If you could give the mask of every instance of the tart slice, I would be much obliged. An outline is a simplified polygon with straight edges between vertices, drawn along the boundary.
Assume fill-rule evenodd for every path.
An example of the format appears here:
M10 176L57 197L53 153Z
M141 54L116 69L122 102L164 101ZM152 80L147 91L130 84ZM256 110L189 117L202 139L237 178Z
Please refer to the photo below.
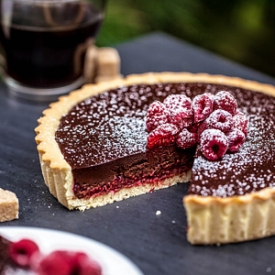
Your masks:
M86 85L81 89L61 98L44 111L44 116L39 119L39 125L35 130L37 134L36 138L43 176L51 193L67 208L83 210L103 205L172 185L178 183L191 181L188 193L184 200L188 221L188 240L195 244L209 244L235 242L265 237L275 233L275 219L272 214L274 202L275 169L273 165L275 156L275 126L273 122L275 118L275 88L269 85L233 78L203 74L173 73L154 73L141 75L133 75L121 80L95 85ZM215 95L222 91L230 92L236 99L240 111L248 117L250 126L246 140L239 151L226 154L222 159L208 160L194 145L187 149L181 148L171 141L167 142L166 129L161 132L163 142L155 144L154 137L148 144L148 129L146 129L146 118L149 107L154 101L163 102L170 94L185 95L192 100L197 96L203 94ZM195 120L199 125L201 114L197 114Z

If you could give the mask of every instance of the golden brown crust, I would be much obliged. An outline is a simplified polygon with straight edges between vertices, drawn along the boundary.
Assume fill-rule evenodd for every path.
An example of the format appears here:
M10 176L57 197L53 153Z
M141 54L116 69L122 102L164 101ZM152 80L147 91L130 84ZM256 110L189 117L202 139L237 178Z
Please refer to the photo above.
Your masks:
M114 199L108 198L102 203L93 203L92 199L87 202L87 200L75 200L72 190L72 185L73 179L70 167L63 157L54 138L55 132L59 124L60 118L68 112L70 108L80 101L88 97L121 85L144 84L175 82L199 82L228 85L261 92L275 96L275 88L273 86L252 81L218 75L179 73L163 72L165 73L150 73L139 75L131 75L126 78L96 85L86 85L80 90L74 92L67 96L61 97L58 102L51 104L50 109L44 111L44 116L38 120L39 125L35 130L37 134L36 139L42 169L45 181L49 188L51 193L58 198L61 203L70 209L77 208L82 210L104 204L109 200L113 201L127 197L123 192ZM189 195L184 198L184 204L187 212L188 220L188 239L191 243L198 244L208 244L234 242L253 239L267 236L275 234L275 219L273 213L275 206L273 202L275 199L275 189L267 188L263 190L243 196L236 196L228 198L205 197ZM133 189L130 196L150 191L150 189L142 190ZM176 184L176 180L168 183L168 185ZM185 175L185 180L188 180L189 175ZM159 183L162 185L166 183Z
M274 201L275 197L275 189L267 188L260 191L242 196L236 196L227 198L205 197L191 195L187 196L183 199L188 219L188 231L187 236L189 241L193 244L217 244L256 239L268 236L275 234L275 218L273 214L275 209Z

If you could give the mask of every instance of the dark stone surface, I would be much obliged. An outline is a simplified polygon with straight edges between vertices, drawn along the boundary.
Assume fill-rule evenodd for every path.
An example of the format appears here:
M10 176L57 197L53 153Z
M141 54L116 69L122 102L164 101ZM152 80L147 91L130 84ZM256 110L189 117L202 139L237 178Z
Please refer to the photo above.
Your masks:
M36 103L14 99L8 95L5 86L0 84L0 187L14 191L20 199L20 216L19 220L1 224L1 226L27 226L56 229L79 234L102 242L114 248L127 256L147 275L198 274L202 275L219 274L252 275L265 274L269 271L275 271L274 253L275 237L244 243L219 246L191 246L186 239L186 218L184 209L182 205L182 197L187 191L187 185L180 185L113 204L83 212L67 210L50 195L43 181L34 139L35 135L34 130L37 124L37 120L48 105L47 103ZM159 33L155 33L127 43L117 46L122 59L122 74L139 73L150 71L177 71L204 72L242 77L268 83L275 84L275 79L226 60L169 36ZM161 211L161 215L156 215L157 210Z

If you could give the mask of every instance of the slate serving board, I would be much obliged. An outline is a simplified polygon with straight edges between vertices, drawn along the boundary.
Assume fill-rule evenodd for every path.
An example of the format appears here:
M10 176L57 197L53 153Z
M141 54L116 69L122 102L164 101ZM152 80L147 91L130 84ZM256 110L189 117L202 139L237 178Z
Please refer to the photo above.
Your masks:
M219 247L213 246L191 246L186 239L186 218L184 209L182 205L182 198L187 191L188 186L183 184L102 207L81 212L67 210L50 195L43 181L34 139L35 135L34 130L38 119L48 104L19 100L9 95L5 86L2 82L0 88L0 187L15 192L20 199L20 216L18 220L1 224L0 226L27 226L56 229L79 234L102 242L121 252L134 262L146 275L162 275L197 274L201 275L226 274L244 275L275 274L275 237L238 244L223 245ZM152 71L173 71L204 72L245 78L275 85L275 79L232 62L162 33L154 33L117 46L122 59L121 70L124 75ZM161 211L161 215L156 215L156 211Z

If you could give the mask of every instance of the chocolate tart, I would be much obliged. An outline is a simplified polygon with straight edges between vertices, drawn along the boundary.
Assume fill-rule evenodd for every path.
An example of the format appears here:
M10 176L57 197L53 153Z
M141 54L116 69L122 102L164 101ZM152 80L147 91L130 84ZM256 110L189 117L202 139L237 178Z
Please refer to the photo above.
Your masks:
M214 244L245 241L265 237L275 234L275 218L273 214L275 207L275 169L273 164L275 157L275 97L275 87L241 79L215 75L164 72L129 76L124 79L93 85L86 85L81 89L61 98L47 109L38 121L39 125L35 130L37 134L36 139L44 179L51 193L68 209L84 210L170 186L182 182L191 182L188 193L183 199L188 221L188 240L193 244ZM150 103L155 100L162 100L171 93L184 93L192 98L198 94L208 92L215 94L221 90L228 90L236 97L240 110L248 116L250 125L248 137L240 151L233 154L228 154L221 160L213 162L196 153L196 148L181 150L172 145L150 149L146 147L145 115Z

